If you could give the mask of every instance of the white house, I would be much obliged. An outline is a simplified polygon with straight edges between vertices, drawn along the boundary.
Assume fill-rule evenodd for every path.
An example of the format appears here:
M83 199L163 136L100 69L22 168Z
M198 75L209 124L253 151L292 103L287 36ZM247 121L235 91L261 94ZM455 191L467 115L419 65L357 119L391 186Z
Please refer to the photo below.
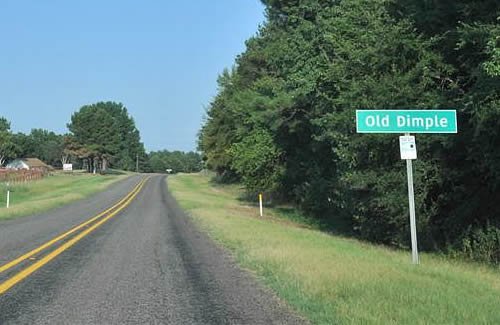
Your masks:
M40 160L36 158L19 158L21 159L16 159L6 165L6 169L17 170L46 170L50 169L50 166L49 166Z

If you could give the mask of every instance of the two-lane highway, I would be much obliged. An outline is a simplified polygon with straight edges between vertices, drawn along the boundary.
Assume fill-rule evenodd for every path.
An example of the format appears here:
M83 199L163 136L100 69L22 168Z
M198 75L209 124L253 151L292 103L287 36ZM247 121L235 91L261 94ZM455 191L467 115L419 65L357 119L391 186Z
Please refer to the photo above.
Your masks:
M163 176L136 176L114 185L104 192L92 198L42 214L0 223L0 324L298 324L303 322L279 302L277 298L259 285L253 277L237 268L228 254L213 243L190 222L167 191L167 185Z

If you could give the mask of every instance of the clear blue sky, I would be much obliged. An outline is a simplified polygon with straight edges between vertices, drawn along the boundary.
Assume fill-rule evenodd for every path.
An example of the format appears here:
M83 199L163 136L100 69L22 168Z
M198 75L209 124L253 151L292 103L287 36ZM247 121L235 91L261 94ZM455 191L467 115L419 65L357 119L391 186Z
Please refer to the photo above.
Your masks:
M147 150L195 150L196 134L201 124L204 109L216 93L216 78L223 69L232 65L236 56L245 50L244 41L256 33L258 27L264 20L263 7L259 0L173 1L168 0L144 1L104 0L80 1L0 0L0 115L10 120L13 130L28 133L33 128L42 128L64 134L72 113L85 104L108 100L122 102L133 116L140 131Z

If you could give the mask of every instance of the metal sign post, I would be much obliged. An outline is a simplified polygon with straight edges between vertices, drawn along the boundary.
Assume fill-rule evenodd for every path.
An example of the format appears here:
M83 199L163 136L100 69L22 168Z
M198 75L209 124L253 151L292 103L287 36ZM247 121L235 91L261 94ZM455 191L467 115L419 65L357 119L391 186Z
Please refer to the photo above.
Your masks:
M410 221L411 234L412 254L413 264L419 264L419 260L417 242L416 221L415 212L414 191L413 176L412 159L406 159L407 168L408 186L409 207ZM406 133L404 137L410 137L410 133Z

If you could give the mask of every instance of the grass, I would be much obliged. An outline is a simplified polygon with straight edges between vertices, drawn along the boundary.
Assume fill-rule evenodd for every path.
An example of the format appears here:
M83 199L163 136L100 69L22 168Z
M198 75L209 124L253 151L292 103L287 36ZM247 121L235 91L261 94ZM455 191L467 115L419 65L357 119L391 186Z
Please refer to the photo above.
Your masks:
M118 175L104 175L106 176L77 173L71 174L57 173L53 176L49 176L41 180L28 183L11 185L10 208L6 209L6 195L7 187L5 183L0 183L0 220L4 220L45 211L78 200L85 198L95 193L104 189L111 184L129 176L123 172Z
M233 252L239 264L252 272L300 314L314 324L500 324L500 270L479 265L461 262L430 254L421 254L421 266L411 265L411 254L321 232L300 222L297 213L293 211L265 209L266 218L258 218L258 208L241 202L242 190L236 186L217 186L211 183L208 176L180 174L169 178L169 187L180 204L211 236ZM287 218L286 213L292 214L291 218Z

